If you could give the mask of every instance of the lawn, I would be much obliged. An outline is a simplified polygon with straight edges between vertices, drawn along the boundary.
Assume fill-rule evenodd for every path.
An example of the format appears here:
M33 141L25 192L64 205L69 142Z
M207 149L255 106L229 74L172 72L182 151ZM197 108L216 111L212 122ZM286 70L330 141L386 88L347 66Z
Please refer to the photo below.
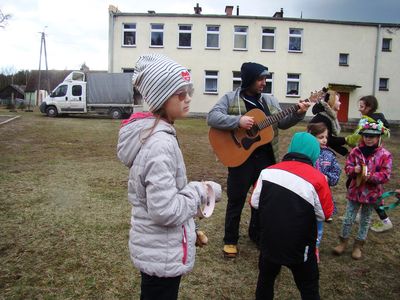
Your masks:
M139 299L140 287L140 273L132 266L127 246L131 207L127 200L127 181L128 169L119 162L115 154L120 121L103 118L72 117L48 118L37 112L18 112L19 118L0 126L0 299ZM320 284L322 299L400 299L400 207L389 212L395 229L382 234L369 233L362 261L352 261L349 250L341 257L331 256L331 248L336 245L341 223L337 216L331 224L325 225L325 232L321 247ZM211 244L198 250L194 270L182 279L179 299L253 299L258 273L257 269L258 251L246 236L250 210L246 204L242 219L239 245L241 253L236 260L225 260L221 253L226 201L226 193L210 219L198 221L208 236ZM208 142L208 130L204 119L189 119L177 122L178 138L184 154L189 180L213 180L221 183L226 191L226 169L216 161ZM299 299L299 294L289 271L283 268L276 285L276 299ZM392 181L386 186L386 191L400 186L398 169L399 163L400 143L399 134L394 131L393 137L384 144L392 152L394 160ZM339 184L333 191L339 210L339 215L343 214L346 202L345 198L344 175ZM304 130L306 124L300 124L289 130L281 131L281 154L283 154L294 131ZM14 115L4 109L0 109L0 115ZM343 158L339 158L343 167Z

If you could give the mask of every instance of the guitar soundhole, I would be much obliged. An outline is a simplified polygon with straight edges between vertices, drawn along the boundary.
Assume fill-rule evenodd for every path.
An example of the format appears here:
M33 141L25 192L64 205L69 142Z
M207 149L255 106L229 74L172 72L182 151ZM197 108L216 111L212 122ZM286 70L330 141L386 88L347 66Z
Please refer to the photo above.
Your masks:
M253 125L249 130L246 130L247 135L251 137L257 136L260 130L258 126L257 125Z

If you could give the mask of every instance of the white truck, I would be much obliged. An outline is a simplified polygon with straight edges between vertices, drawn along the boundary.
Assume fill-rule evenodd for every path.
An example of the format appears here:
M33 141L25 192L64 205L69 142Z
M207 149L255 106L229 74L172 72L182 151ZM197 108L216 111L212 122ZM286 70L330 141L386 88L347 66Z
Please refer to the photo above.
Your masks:
M139 103L135 104L134 100L132 80L132 73L117 73L95 72L84 73L77 71L73 71L44 99L40 106L40 111L50 117L55 117L64 114L106 114L110 116L114 119L118 119L135 111L141 111L143 106Z

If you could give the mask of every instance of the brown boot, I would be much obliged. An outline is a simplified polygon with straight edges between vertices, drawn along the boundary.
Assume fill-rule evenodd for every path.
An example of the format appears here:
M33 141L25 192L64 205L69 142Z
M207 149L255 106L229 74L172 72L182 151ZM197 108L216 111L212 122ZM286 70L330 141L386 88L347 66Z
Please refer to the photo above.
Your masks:
M348 238L344 238L340 236L339 235L340 244L338 245L332 250L333 254L338 255L342 255L345 250L347 246L348 242Z
M352 254L352 258L356 260L357 260L361 259L362 255L362 249L365 242L366 241L356 240L354 242Z

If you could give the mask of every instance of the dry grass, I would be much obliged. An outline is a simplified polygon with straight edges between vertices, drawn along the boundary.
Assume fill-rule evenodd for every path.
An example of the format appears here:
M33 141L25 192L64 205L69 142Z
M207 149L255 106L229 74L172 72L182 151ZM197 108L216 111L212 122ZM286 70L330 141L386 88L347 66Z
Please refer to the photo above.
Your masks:
M126 198L126 180L128 171L116 158L116 145L119 122L111 119L67 117L53 119L42 116L38 112L31 113L19 112L20 118L0 127L0 288L0 299L139 299L140 273L131 266L127 246L130 212L130 207ZM321 295L323 299L400 299L400 276L400 209L389 212L395 229L380 235L370 232L365 250L365 258L360 261L353 261L348 253L340 258L331 256L330 250L335 244L341 225L338 219L326 226L321 252L320 276ZM253 299L257 277L258 252L246 235L249 212L247 205L242 218L239 246L242 254L235 260L225 261L221 253L226 200L226 195L210 219L200 221L201 228L206 231L211 244L198 250L195 267L191 273L184 277L181 284L180 299ZM177 123L179 141L183 150L190 180L212 179L226 186L226 169L214 160L207 138L207 129L204 119L189 119ZM277 283L276 299L298 299L299 295L289 271L284 268ZM398 173L400 140L397 135L385 144L393 154L394 159L393 178L387 189L399 187ZM344 213L345 201L344 176L334 191L340 213ZM304 129L304 123L295 128L281 132L281 148L285 149L293 132ZM0 110L0 114L11 114L4 110Z

